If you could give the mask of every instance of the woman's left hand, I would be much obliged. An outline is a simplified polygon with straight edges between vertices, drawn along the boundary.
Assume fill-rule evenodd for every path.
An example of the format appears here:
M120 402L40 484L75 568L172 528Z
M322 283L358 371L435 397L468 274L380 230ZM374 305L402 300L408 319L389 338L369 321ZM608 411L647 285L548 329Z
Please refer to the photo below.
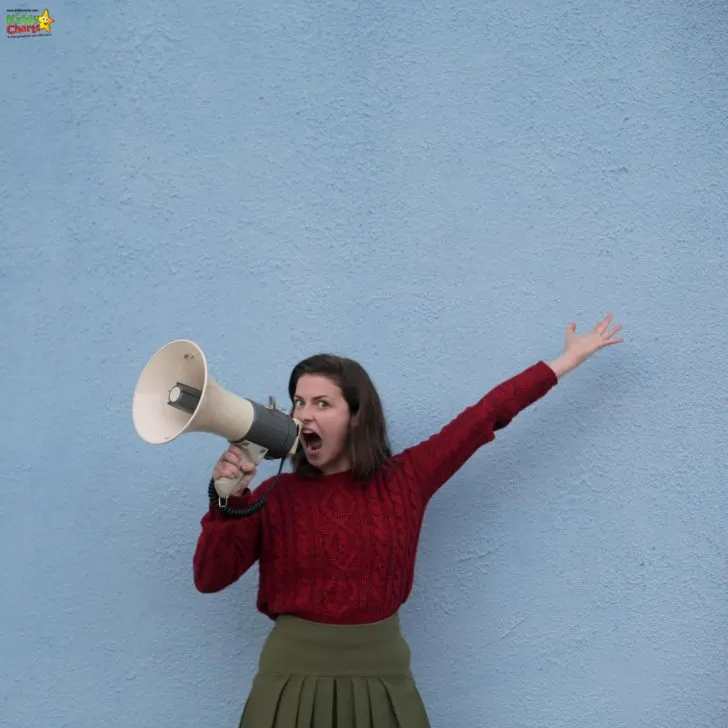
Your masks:
M616 325L610 331L609 326L613 318L613 314L607 314L603 320L596 324L590 332L582 335L576 334L576 324L572 323L567 329L564 354L552 365L558 376L561 376L582 363L597 351L611 345L623 342L623 338L613 338L622 329L621 325Z

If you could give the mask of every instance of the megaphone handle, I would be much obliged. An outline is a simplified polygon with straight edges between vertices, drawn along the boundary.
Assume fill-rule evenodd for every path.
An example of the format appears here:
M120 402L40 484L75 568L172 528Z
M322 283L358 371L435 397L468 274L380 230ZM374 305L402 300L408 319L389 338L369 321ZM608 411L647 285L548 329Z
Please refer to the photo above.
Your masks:
M244 477L242 470L236 478L228 478L222 477L214 480L214 485L215 489L220 499L220 504L223 508L227 504L227 500L232 492ZM248 442L236 443L241 450L241 460L249 464L257 465L260 460L256 460L256 457L250 452Z
M236 478L219 478L214 480L214 486L217 493L221 500L220 505L224 507L227 503L228 498L234 489L235 489L242 479L244 473L242 473Z

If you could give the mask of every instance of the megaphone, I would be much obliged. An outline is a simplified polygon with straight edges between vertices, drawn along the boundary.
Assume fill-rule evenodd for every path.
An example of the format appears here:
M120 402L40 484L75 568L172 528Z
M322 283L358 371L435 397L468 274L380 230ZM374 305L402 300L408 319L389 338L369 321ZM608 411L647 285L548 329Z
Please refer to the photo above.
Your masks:
M194 341L179 339L170 342L156 351L144 367L135 388L132 407L133 422L138 435L149 444L157 445L169 443L184 433L200 432L218 435L240 447L246 460L257 465L264 459L281 459L294 454L300 442L301 422L276 408L275 399L271 397L267 407L222 388L209 373L207 359L202 349ZM214 480L214 487L224 507L231 492L243 477L242 472L236 479L222 478Z

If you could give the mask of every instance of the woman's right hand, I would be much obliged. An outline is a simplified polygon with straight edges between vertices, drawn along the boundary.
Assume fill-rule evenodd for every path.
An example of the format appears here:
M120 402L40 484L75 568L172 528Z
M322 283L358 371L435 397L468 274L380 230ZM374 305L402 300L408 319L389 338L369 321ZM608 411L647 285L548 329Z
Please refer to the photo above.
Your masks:
M213 479L224 478L236 479L241 472L245 475L230 494L232 496L241 496L245 490L250 484L256 473L257 469L255 465L243 458L243 454L241 448L231 443L229 448L225 451L217 462L213 472Z

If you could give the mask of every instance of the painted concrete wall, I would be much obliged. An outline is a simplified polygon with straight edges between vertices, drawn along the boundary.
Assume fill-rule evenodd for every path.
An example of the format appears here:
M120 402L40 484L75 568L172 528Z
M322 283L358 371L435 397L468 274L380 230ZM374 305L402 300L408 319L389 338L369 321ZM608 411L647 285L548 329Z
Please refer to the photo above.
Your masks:
M192 585L191 562L210 469L224 444L203 435L154 449L137 438L131 424L131 392L147 356L171 338L190 336L206 349L220 383L254 399L284 398L288 371L301 356L330 349L356 357L371 371L383 395L398 448L429 435L498 381L561 351L564 328L574 319L582 331L612 309L624 324L627 343L603 352L563 382L469 462L431 504L423 534L415 594L402 612L421 689L436 727L563 728L721 728L728 720L728 580L726 574L726 232L728 144L727 9L717 2L421 3L286 2L200 5L66 2L48 7L55 20L50 37L1 40L0 313L2 412L0 547L0 693L3 725L9 728L235 726L269 622L254 611L256 572L219 595L199 595Z

